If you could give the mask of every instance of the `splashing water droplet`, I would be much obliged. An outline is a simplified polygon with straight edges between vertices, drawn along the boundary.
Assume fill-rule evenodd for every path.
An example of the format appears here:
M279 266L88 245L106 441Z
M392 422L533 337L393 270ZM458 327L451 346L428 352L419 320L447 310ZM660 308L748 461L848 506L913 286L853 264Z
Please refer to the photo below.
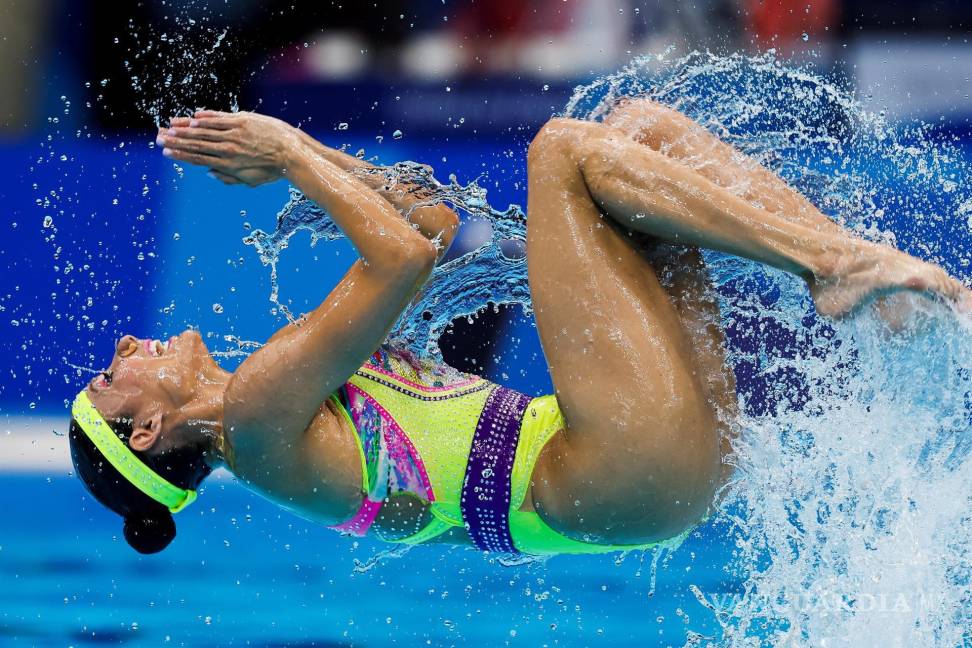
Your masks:
M525 240L525 218L519 206L511 205L503 212L493 209L486 200L486 191L475 182L462 186L453 175L448 184L439 183L430 167L412 162L403 162L387 167L376 167L358 172L381 175L383 187L403 187L420 199L416 206L447 203L470 216L490 223L492 235L481 247L437 267L423 291L423 296L412 304L401 317L392 334L394 341L420 354L440 358L437 339L456 317L473 315L489 301L495 304L519 304L528 310L529 302L525 258L506 257L501 250L501 242L508 240ZM291 188L291 198L278 215L275 229L271 234L257 228L243 242L254 246L262 263L271 269L271 301L291 322L295 318L280 300L277 267L281 252L289 245L289 240L299 230L309 230L312 244L344 237L321 208L298 191Z

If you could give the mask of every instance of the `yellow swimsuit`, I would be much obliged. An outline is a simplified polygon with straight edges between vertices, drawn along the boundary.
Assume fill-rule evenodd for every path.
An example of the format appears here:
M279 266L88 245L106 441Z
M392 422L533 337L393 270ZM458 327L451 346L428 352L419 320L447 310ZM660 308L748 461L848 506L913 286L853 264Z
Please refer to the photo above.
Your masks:
M358 433L365 499L354 518L332 528L356 535L365 535L388 496L397 492L410 492L427 502L433 517L423 530L395 542L414 544L424 542L456 526L465 527L474 544L486 551L533 554L596 553L649 548L653 544L620 546L581 542L567 538L547 525L535 511L520 511L539 455L546 442L565 425L554 395L530 398L477 377L419 361L409 354L382 348L356 373L333 399Z

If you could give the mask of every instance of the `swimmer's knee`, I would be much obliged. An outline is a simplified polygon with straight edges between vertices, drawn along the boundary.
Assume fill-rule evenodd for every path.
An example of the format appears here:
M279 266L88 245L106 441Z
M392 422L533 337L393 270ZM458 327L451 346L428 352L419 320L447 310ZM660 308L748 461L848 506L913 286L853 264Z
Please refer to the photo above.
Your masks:
M622 118L648 121L652 121L669 116L677 111L659 102L645 97L623 97L616 103L604 118L604 122L609 124Z
M655 149L660 149L663 142L672 140L684 134L688 123L686 117L677 111L659 102L643 97L641 98L622 98L604 118L602 123L623 132L636 141Z
M576 139L578 120L564 118L552 118L545 123L533 138L528 150L528 161L533 162L539 158L552 153L562 155L571 153L573 146L572 140Z

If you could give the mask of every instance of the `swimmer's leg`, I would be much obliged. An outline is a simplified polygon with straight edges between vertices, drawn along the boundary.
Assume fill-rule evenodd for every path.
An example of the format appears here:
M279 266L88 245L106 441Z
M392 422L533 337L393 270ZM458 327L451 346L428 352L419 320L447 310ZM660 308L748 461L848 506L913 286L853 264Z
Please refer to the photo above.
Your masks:
M842 232L841 226L821 212L816 206L777 175L764 168L758 161L724 142L699 124L675 110L647 98L623 98L604 118L603 123L621 131L631 138L680 162L714 183L756 206L814 229L829 232ZM920 302L900 293L879 298L875 303L879 315L893 332L907 328L916 310L921 307Z
M938 267L913 258L890 247L864 241L843 230L810 226L754 206L673 159L633 142L616 129L599 124L569 120L551 120L536 141L558 142L577 164L595 203L618 224L668 242L705 247L755 260L801 276L808 282L819 313L837 317L844 316L869 298L897 290L927 291L969 307L970 291Z
M735 468L733 441L738 433L738 402L734 372L726 359L726 343L715 289L711 281L700 249L657 244L651 249L647 249L645 256L672 302L684 328L692 341L692 361L709 402L712 406L720 442L721 469L717 485L717 500L721 500Z
M788 185L782 178L763 167L758 161L721 140L701 125L675 110L656 102L642 98L622 99L604 118L603 123L621 131L636 141L684 164L715 184L744 199L752 205L773 213L777 213L811 228L832 232L841 232L841 227L821 212L808 199Z
M783 212L809 226L833 229L839 226L817 210L807 199L791 188L779 177L763 168L757 161L723 142L697 123L671 108L644 98L620 101L604 119L603 123L619 130L635 141L680 161L714 183L771 212ZM698 248L658 245L647 258L673 302L682 322L694 340L695 363L701 372L710 401L714 404L721 437L722 468L719 487L728 484L734 468L733 440L737 433L738 404L733 370L726 361L725 335L721 326L718 302L704 261Z
M594 538L606 543L641 543L668 538L680 532L706 512L719 481L721 462L717 418L696 363L694 344L671 298L627 230L602 215L592 198L578 164L549 139L539 138L531 148L527 255L533 304L544 351L567 424L566 433L554 437L545 448L535 468L531 501L550 526L576 539Z
M838 233L822 232L754 207L672 159L634 142L612 127L568 120L554 120L543 129L531 146L528 245L531 284L541 338L569 429L546 447L535 473L533 503L552 526L577 538L589 533L610 542L645 542L671 536L697 520L708 508L720 474L720 451L715 412L706 394L692 348L696 344L652 269L630 242L630 230L645 232L663 241L710 247L767 263L807 278L821 311L842 314L876 289L902 287L934 290L951 296L959 292L942 271L896 252ZM868 273L881 267L881 277Z

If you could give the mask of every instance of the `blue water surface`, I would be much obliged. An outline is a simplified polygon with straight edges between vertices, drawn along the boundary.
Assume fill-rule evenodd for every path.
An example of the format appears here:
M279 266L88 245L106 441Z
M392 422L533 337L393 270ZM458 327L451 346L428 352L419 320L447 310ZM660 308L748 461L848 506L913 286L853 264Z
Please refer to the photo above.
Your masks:
M122 520L93 501L73 476L6 475L0 478L0 506L8 520L31 520L31 524L5 524L0 539L0 644L53 646L80 645L269 646L461 645L562 646L682 646L690 631L717 637L721 634L711 612L700 605L688 587L695 584L709 594L731 595L739 585L723 571L731 549L716 528L694 535L659 568L652 596L651 555L557 557L543 563L510 567L474 550L440 546L418 547L397 558L389 557L364 572L360 566L391 545L348 538L296 517L226 479L210 481L196 505L177 516L178 537L164 553L142 557L128 547L121 535Z

